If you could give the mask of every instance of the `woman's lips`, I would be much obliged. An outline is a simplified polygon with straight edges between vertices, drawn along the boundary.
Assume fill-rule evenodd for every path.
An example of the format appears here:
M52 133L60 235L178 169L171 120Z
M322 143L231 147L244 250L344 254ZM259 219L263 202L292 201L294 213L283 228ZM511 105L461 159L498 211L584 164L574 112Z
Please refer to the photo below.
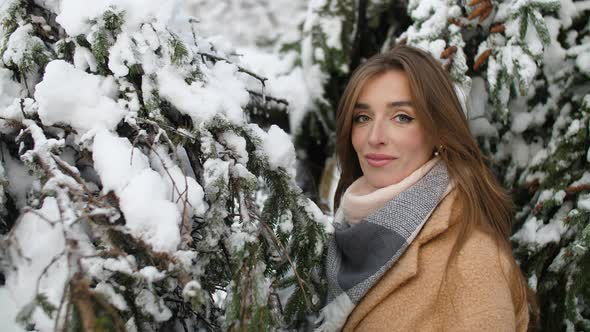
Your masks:
M389 163L395 159L397 159L394 157L389 155L381 154L368 154L365 156L368 164L374 167L381 167Z

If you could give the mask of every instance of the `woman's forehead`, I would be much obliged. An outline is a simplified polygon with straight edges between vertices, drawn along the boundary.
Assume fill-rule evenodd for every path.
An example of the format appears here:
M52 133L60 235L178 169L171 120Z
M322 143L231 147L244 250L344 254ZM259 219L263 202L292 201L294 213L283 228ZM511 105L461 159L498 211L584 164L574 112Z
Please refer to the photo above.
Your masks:
M376 74L364 80L359 87L359 97L377 91L397 95L409 95L411 88L409 80L405 72L398 70L390 70Z

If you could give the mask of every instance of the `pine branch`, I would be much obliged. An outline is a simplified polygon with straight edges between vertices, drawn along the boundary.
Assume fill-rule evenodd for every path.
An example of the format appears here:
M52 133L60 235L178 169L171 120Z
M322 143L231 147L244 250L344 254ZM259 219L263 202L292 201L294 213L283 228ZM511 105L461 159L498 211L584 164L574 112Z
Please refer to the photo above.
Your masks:
M268 224L261 219L257 220L263 225L264 229L268 235L272 239L273 243L277 248L278 251L281 252L288 261L294 273L298 283L299 287L302 291L305 302L308 309L312 308L311 303L307 297L306 293L305 282L300 276L298 272L297 268L286 249L282 244Z

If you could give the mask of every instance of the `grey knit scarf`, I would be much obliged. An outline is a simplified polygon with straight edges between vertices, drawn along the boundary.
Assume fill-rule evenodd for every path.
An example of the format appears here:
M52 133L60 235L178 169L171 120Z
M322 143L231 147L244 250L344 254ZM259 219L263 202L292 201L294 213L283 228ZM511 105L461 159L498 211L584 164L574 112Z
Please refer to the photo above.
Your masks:
M446 166L443 162L438 162L432 169L413 185L389 201L381 208L375 211L356 224L335 223L335 231L328 242L326 267L328 282L328 294L327 305L321 310L316 331L339 331L354 308L368 292L402 255L422 228L429 216L448 191L449 179Z

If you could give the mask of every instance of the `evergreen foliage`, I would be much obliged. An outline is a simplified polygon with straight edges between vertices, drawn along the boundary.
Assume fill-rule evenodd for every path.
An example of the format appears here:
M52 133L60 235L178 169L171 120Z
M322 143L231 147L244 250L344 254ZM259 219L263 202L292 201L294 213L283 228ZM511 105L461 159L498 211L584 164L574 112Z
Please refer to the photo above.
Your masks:
M102 9L99 14L71 25L65 4L58 9L53 1L9 0L1 7L0 88L0 143L2 154L0 171L0 222L0 270L6 277L6 287L17 293L25 287L33 295L19 294L26 302L18 317L24 326L43 330L102 331L208 330L255 331L307 328L324 295L322 250L326 231L330 230L326 218L294 183L294 151L284 131L271 126L267 133L254 123L248 109L264 112L288 106L286 102L265 94L263 78L241 67L237 57L216 49L212 43L194 33L191 20L164 20L158 15L160 3L153 1L143 5L156 8L143 18L124 1ZM51 90L52 78L67 72L79 87L63 92L68 82L61 81ZM83 105L84 98L95 98L91 105ZM87 84L97 89L87 95ZM51 100L64 103L52 108ZM41 245L43 254L32 251ZM51 93L63 93L57 100Z

